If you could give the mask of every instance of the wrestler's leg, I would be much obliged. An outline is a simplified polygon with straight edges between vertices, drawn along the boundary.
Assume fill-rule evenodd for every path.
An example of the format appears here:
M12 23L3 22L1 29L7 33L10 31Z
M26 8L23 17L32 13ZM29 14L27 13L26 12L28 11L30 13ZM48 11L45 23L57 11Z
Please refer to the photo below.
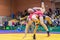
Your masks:
M43 20L44 22L43 17L39 17L40 21L40 23L44 28L47 32L47 33L49 37L49 31L47 27L44 23Z
M27 25L26 23L25 35L24 37L26 37L28 30L33 21L31 19L30 21L28 21Z

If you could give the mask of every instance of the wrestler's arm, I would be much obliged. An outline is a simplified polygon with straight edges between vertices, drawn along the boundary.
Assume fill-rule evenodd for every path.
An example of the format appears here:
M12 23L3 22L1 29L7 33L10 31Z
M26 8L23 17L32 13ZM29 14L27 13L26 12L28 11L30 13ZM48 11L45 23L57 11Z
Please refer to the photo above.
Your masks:
M45 6L44 2L41 2L42 11L44 14L45 10Z
M29 16L25 16L25 17L19 19L22 20L23 20L27 18Z

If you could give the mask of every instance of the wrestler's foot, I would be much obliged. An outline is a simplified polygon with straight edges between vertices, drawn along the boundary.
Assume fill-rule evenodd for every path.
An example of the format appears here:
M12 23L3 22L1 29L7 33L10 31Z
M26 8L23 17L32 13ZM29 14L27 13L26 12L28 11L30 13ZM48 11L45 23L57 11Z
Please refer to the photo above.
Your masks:
M36 35L34 33L33 38L35 40L36 39Z
M47 30L48 38L50 35L49 30L48 32Z

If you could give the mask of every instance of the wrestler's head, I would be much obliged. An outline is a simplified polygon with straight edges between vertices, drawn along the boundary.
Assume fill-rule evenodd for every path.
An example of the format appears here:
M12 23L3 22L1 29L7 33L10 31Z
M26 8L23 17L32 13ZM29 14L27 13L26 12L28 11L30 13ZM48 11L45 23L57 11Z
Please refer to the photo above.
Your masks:
M29 8L28 10L28 14L29 12L30 14L35 12L34 11L32 8Z

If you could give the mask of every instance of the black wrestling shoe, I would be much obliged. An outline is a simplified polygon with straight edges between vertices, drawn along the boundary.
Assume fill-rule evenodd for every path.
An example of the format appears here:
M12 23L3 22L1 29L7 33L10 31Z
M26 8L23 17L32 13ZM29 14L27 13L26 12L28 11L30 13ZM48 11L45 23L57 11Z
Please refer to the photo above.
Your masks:
M33 38L35 40L36 38L35 34L34 33Z
M48 38L50 35L49 30L48 32L47 30Z

